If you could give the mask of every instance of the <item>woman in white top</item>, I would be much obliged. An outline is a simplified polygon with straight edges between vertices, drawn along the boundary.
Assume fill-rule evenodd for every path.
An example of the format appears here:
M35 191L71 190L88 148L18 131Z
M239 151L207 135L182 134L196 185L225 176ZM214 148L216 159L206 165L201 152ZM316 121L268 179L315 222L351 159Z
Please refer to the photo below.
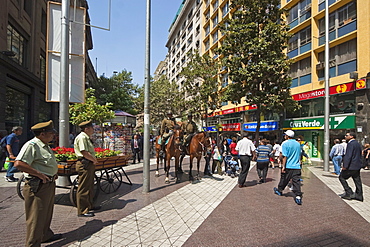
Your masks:
M281 167L281 161L280 159L281 147L280 143L277 141L276 141L273 147L272 154L273 152L275 162L277 162L279 166L280 169ZM271 163L273 169L275 166L274 162Z

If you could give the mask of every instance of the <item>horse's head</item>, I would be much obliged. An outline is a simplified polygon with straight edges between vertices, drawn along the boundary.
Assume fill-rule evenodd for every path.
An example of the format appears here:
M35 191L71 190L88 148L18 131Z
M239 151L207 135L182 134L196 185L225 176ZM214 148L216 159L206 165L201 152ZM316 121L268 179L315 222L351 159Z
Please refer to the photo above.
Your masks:
M180 145L182 144L183 136L183 132L180 126L176 125L175 125L173 133L173 137L174 139L175 145Z

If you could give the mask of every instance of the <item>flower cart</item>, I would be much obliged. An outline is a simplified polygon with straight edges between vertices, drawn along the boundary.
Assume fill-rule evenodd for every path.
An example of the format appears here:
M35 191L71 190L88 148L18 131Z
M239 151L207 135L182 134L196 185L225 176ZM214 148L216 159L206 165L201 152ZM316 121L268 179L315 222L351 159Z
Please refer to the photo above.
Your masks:
M99 162L95 168L96 170L94 186L94 200L96 200L100 190L107 194L112 193L118 190L122 183L133 185L123 167L127 165L128 161L131 157L130 155L120 155L118 152L107 149L95 148L96 156ZM78 176L75 168L77 160L73 148L58 147L53 149L54 152L58 161L58 173L57 188L63 188L70 189L69 197L72 204L76 207L76 195L78 184ZM17 191L18 195L23 199L22 190L24 182L23 176L18 180ZM127 181L123 181L123 175L126 177ZM73 177L73 182L71 178L71 177Z

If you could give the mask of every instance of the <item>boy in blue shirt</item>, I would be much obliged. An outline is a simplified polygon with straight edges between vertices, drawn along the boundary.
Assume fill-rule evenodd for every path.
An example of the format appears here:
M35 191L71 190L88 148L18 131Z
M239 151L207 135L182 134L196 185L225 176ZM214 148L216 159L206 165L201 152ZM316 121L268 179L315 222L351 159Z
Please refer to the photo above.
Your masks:
M281 178L278 187L274 187L274 193L282 197L282 192L290 181L292 179L293 191L296 194L294 199L297 204L300 205L302 204L301 179L301 163L300 165L301 148L300 144L294 139L294 131L290 130L286 130L284 138L287 140L283 142L282 147L282 154L283 158L282 163Z

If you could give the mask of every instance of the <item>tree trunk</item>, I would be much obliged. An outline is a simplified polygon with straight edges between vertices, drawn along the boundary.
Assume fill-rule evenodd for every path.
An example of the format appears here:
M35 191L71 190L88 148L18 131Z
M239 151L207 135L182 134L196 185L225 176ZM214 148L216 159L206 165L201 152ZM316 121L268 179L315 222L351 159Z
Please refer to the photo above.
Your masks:
M261 117L261 112L260 105L257 105L256 115L257 121L256 132L255 137L255 141L256 145L259 145L259 135L261 120L260 115Z

